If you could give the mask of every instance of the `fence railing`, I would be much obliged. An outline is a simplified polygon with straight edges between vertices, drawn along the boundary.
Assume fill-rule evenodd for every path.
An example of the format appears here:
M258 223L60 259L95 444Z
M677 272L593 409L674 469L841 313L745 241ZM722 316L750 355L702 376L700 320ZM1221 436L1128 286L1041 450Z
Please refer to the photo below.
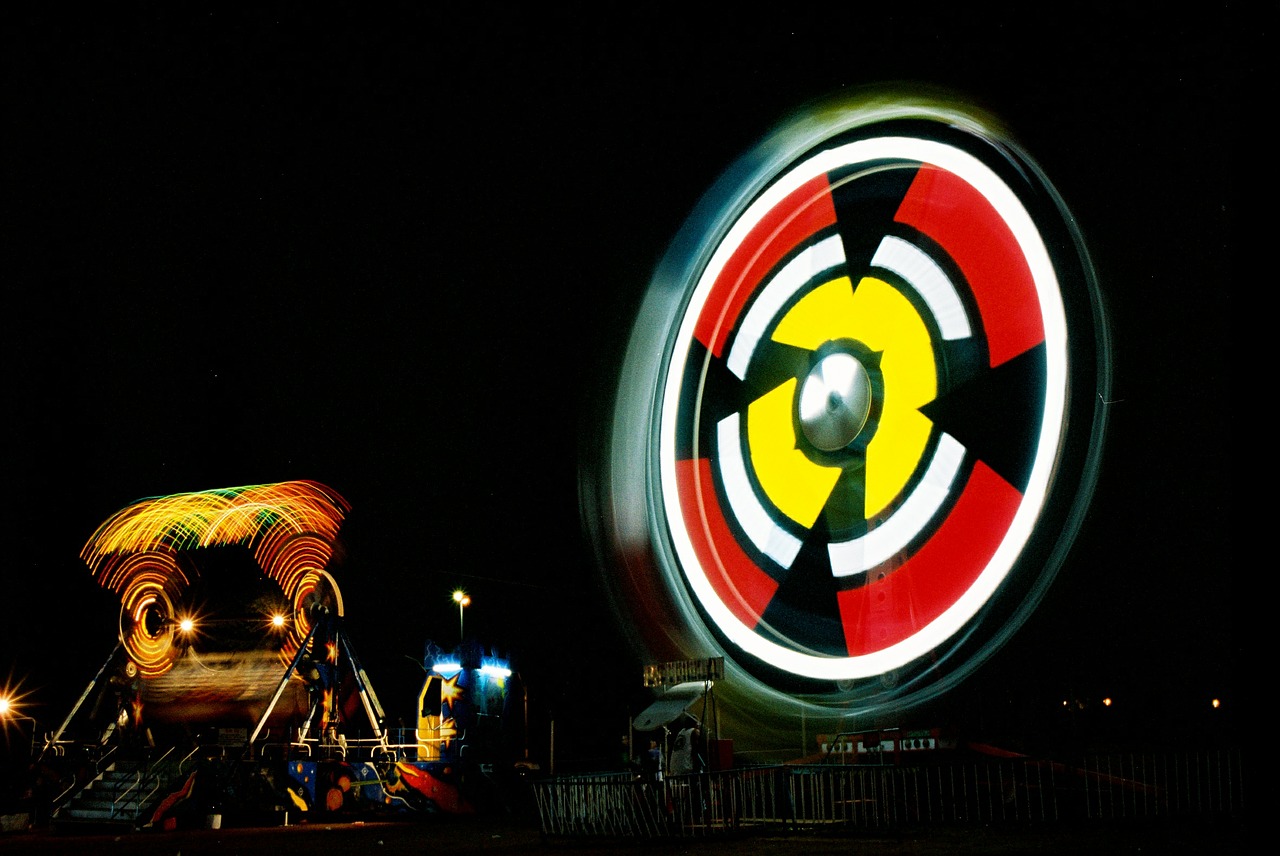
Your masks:
M1121 753L1092 757L1087 760L1081 773L1084 781L1086 816L1100 818L1148 818L1194 816L1231 816L1240 812L1244 804L1244 775L1239 751L1207 751L1196 753Z
M903 766L833 765L784 765L727 770L648 782L628 773L605 773L554 778L533 783L543 835L554 837L603 836L638 838L713 835L721 832L771 828L812 829L827 827L886 829L944 824L1048 823L1066 820L1235 816L1244 809L1244 778L1238 749L1192 753L1093 756L1078 766L1026 758Z

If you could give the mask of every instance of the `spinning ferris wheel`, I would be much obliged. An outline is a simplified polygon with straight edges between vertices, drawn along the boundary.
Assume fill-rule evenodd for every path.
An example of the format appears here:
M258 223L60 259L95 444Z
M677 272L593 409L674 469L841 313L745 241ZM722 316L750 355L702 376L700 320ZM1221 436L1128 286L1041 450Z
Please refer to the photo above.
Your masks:
M603 574L644 658L724 657L741 700L871 714L908 709L955 685L995 651L1033 611L1064 560L1092 494L1103 440L1110 372L1106 325L1090 260L1074 219L1047 177L996 120L975 111L933 99L883 95L826 103L792 118L733 165L705 197L657 269L636 320L611 412L611 443L586 468L593 534L601 549Z

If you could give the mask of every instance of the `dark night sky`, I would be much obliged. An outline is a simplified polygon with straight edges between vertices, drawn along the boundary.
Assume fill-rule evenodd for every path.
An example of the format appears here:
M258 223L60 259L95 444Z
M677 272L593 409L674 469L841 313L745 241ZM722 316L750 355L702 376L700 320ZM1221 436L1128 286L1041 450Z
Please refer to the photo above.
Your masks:
M611 394L607 381L654 265L701 195L737 157L799 106L850 87L900 80L943 85L1002 117L1061 192L1089 244L1113 328L1115 401L1097 496L1074 551L1033 619L960 693L1140 693L1153 711L1181 693L1231 695L1241 645L1234 630L1231 492L1226 477L1231 410L1219 404L1232 284L1237 88L1251 64L1234 37L1232 4L1211 2L1174 21L1113 14L1101 18L855 14L759 28L740 41L658 15L617 18L524 12L493 20L443 16L412 4L315 14L296 3L254 13L134 3L97 22L67 12L3 13L2 347L6 371L0 671L20 680L47 717L60 716L111 648L116 614L77 556L108 515L141 497L294 479L320 480L350 500L343 585L356 643L388 708L410 698L424 640L455 640L454 586L473 592L466 629L515 654L553 705L588 703L624 720L640 674L604 607L577 510L577 453L584 416ZM553 675L552 656L604 668L599 684Z

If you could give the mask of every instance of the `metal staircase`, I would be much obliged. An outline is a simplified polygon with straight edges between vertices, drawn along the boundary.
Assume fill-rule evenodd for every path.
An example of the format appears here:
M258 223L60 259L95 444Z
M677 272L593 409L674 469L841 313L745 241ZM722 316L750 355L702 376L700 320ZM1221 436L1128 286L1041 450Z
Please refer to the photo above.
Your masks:
M157 758L142 758L134 760L116 760L54 810L53 817L57 825L86 825L140 827L149 819L147 815L177 785L180 772L180 757L171 749Z

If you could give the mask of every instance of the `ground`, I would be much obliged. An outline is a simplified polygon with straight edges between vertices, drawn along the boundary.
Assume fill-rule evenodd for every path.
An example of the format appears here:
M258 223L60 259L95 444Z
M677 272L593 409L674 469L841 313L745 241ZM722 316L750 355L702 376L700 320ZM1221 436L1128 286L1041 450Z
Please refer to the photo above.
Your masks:
M603 856L607 854L698 854L702 856L774 856L778 854L818 856L869 852L878 856L931 856L935 854L1048 854L1106 856L1113 854L1243 854L1247 833L1244 822L1176 822L1111 824L1100 822L1067 825L1045 824L1016 827L942 827L886 833L756 835L667 841L547 840L536 824L507 818L472 817L355 824L307 824L261 829L206 829L168 832L150 831L84 835L39 831L13 832L0 835L0 855L12 856L92 853L96 856L204 856L279 856L283 853L365 853L381 855L444 853L456 856L534 853L550 856Z

